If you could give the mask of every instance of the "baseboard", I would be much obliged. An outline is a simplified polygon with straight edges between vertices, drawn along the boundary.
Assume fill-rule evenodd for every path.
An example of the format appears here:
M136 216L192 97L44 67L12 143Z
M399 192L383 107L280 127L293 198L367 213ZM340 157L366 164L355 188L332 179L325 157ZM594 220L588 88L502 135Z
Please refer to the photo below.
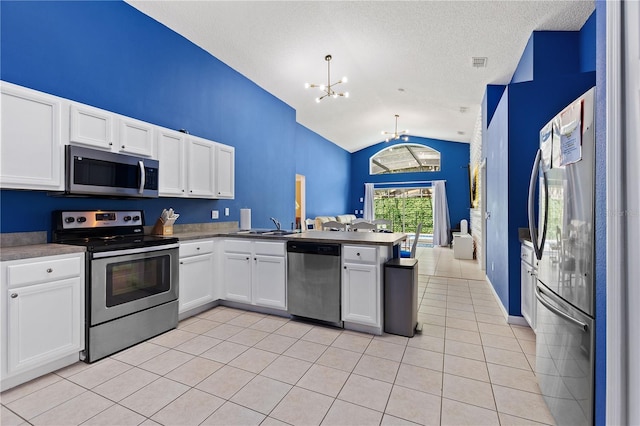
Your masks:
M509 315L500 298L497 294L494 287L491 282L488 276L485 275L485 278L489 286L496 301L502 312L503 316L508 324L523 326L529 326L529 325L524 317L520 316Z

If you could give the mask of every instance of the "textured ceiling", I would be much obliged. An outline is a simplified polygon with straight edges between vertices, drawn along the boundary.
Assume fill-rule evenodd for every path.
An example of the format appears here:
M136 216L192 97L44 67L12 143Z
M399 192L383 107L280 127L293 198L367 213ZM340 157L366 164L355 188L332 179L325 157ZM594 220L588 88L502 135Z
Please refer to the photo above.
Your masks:
M507 84L533 30L579 30L595 8L594 1L290 1L148 1L128 0L129 4L187 38L295 109L298 122L347 150L352 152L385 140L380 131L394 131L395 121L394 114L399 114L398 129L409 129L410 135L462 142L470 142L487 84ZM349 98L327 98L318 103L314 100L321 92L317 89L304 89L304 82L327 84L326 54L331 54L331 84L347 75L349 80L335 88L349 93ZM473 68L472 57L488 57L486 68Z

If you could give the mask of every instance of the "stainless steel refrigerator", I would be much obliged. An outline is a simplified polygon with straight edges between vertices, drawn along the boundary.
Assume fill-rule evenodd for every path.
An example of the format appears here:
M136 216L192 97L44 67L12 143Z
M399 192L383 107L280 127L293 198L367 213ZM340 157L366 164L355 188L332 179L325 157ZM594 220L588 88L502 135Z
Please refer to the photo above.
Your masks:
M529 226L537 262L537 279L536 374L542 394L558 425L580 425L593 423L594 331L595 318L594 299L594 178L595 170L594 87L564 109L540 130L540 146L533 167L529 190ZM537 203L537 223L535 212Z

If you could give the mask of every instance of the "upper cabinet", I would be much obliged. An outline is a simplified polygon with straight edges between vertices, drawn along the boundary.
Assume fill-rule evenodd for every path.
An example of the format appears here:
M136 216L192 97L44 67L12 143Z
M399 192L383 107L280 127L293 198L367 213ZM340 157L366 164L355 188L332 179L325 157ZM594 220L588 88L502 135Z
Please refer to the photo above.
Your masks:
M154 126L148 123L123 116L107 111L77 103L72 103L70 110L70 125L69 144L79 144L115 152L149 157L153 157L153 134Z
M168 129L156 128L156 135L158 158L160 165L160 183L159 192L160 196L201 198L234 198L234 148L201 138Z
M62 143L63 116L62 111L65 105L63 99L4 82L2 82L0 88L1 93L0 124L1 132L0 157L0 187L5 188L57 191L64 188L63 172L64 166Z
M234 179L235 171L235 148L227 145L217 144L216 151L216 178L217 198L222 198L233 199L235 192L235 183Z

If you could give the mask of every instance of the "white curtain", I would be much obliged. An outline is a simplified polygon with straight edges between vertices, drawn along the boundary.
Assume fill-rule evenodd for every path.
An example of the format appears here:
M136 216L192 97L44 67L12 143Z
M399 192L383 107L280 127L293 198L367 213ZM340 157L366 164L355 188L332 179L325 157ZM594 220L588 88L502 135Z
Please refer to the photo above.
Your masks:
M445 246L449 244L450 220L445 185L445 181L440 180L438 181L433 181L434 192L433 199L433 246Z
M363 218L368 221L372 221L375 219L374 198L374 183L365 183L364 211L364 215Z

